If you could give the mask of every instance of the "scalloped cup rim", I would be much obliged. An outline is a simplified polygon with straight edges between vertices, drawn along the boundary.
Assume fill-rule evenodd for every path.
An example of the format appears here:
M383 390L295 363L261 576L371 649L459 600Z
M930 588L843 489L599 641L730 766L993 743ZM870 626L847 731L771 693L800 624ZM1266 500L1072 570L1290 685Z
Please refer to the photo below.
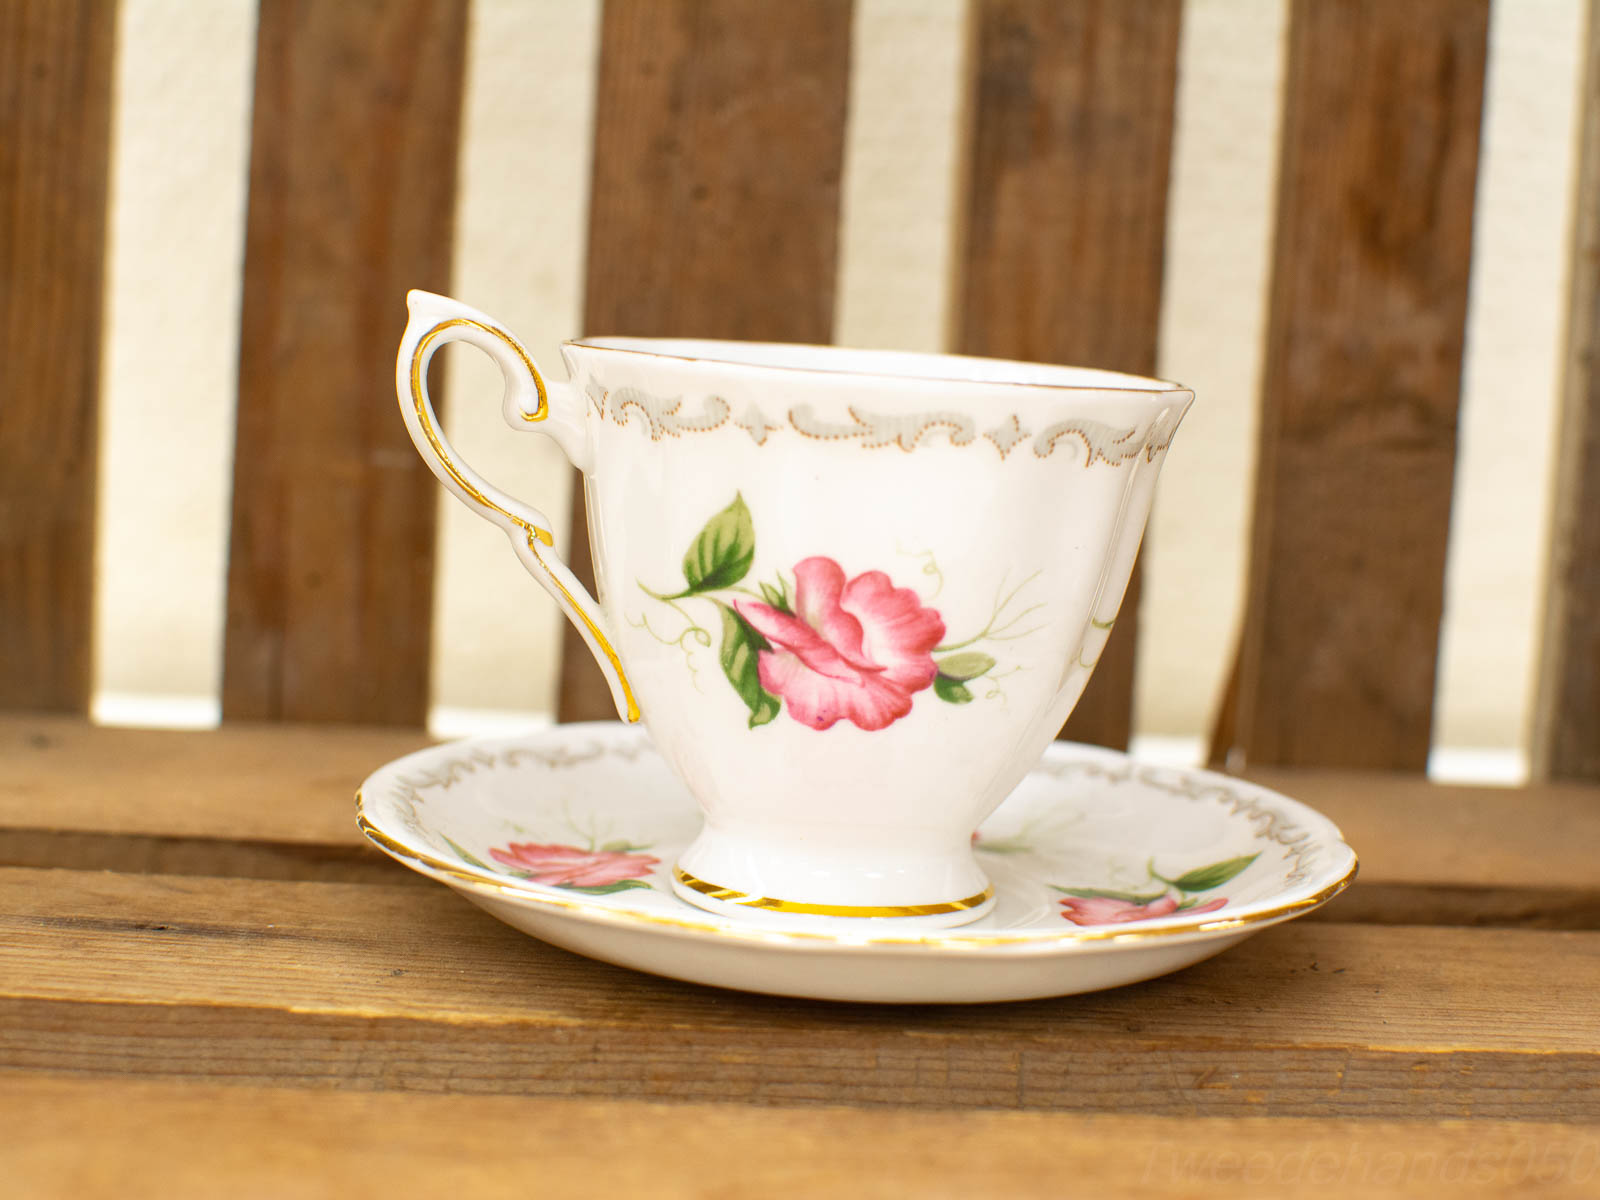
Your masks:
M981 356L916 351L860 349L842 346L727 339L660 338L597 335L565 340L562 349L630 355L779 376L800 374L947 386L1022 388L1050 393L1093 393L1134 398L1193 401L1193 390L1176 382L1112 370ZM967 367L970 374L957 374L949 368L958 364Z

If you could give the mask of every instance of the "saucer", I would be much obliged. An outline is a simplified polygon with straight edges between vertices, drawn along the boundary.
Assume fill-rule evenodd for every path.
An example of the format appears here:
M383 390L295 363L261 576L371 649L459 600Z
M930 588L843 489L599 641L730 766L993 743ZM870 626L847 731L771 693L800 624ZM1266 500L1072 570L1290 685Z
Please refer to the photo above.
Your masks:
M471 739L422 750L375 771L358 792L358 824L374 843L406 866L446 884L512 927L579 954L676 979L750 991L845 1001L954 1003L1015 1000L1086 992L1153 978L1217 954L1258 930L1317 908L1346 887L1356 873L1356 857L1333 823L1307 806L1252 784L1210 772L1149 766L1110 750L1058 742L974 836L976 852L998 898L989 915L962 927L916 934L870 918L842 931L835 921L704 912L674 896L674 862L701 826L696 804L639 727L607 722L559 726L517 738Z

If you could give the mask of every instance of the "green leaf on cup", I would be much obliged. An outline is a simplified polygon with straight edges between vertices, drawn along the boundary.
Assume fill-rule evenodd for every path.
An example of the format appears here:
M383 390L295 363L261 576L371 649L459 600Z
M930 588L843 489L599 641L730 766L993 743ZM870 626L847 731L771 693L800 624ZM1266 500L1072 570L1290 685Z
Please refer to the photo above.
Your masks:
M732 586L744 578L754 558L755 536L751 515L741 495L736 493L734 501L726 508L711 518L693 541L683 561L683 571L688 587L681 595L692 595Z
M723 638L719 657L724 673L750 712L748 727L753 729L772 721L780 711L780 701L762 688L759 678L759 651L770 648L770 643L730 607L719 603L723 626Z
M759 589L764 599L769 606L788 615L793 615L792 607L787 594L787 587L780 575L780 586L776 587L764 581L759 583Z
M1211 890L1233 879L1252 864L1260 852L1247 856L1242 856L1198 868L1170 881L1176 887L1186 892L1201 892Z
M995 659L989 655L980 651L969 651L951 655L936 662L940 675L957 682L967 682L984 674L995 666Z
M572 885L561 885L566 890L592 895L604 895L632 889L643 888L649 889L651 885L646 881L638 879L625 879L601 885L586 886Z
M940 673L934 679L933 688L937 697L947 702L955 704L964 704L972 701L973 697L971 693L962 682Z

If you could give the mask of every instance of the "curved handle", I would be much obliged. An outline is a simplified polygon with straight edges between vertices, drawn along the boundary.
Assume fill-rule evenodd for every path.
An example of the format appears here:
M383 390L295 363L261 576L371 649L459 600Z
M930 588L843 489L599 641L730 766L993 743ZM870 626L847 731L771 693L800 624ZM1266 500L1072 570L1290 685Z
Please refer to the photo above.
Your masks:
M639 708L596 601L559 558L540 549L555 545L550 522L544 514L491 485L460 458L444 435L427 390L427 368L435 351L450 342L463 341L484 351L500 366L505 384L503 404L505 419L515 427L532 427L553 437L580 471L588 468L588 445L581 414L563 400L553 409L550 392L533 360L521 344L490 317L446 297L415 290L407 294L410 318L397 355L396 388L402 415L417 450L439 481L469 508L506 531L518 558L533 577L553 596L584 639L606 677L620 717L631 723L640 720Z

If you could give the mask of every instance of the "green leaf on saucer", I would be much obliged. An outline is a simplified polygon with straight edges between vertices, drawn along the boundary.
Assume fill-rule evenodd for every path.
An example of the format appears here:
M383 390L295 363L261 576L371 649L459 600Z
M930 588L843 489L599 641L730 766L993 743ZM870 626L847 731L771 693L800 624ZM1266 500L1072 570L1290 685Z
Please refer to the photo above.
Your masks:
M755 536L751 515L741 496L737 492L734 501L726 508L711 518L693 541L683 561L683 571L688 586L683 596L731 587L745 577L754 558Z
M1110 899L1139 904L1148 904L1162 897L1165 893L1160 891L1149 894L1141 894L1132 892L1089 888L1068 888L1052 885L1055 890L1076 898L1091 899Z
M646 881L639 879L625 879L602 885L589 886L567 885L560 885L566 890L592 895L605 895L640 888L648 889L652 886Z
M964 704L972 701L973 697L971 693L962 682L940 673L934 679L933 688L936 695L940 699L953 704Z
M1186 892L1201 892L1211 890L1233 879L1252 864L1260 852L1247 856L1241 856L1196 869L1170 881L1176 887Z
M952 680L963 683L980 676L992 669L995 665L995 659L989 655L980 651L968 651L949 656L936 662L940 674Z
M470 865L492 873L498 873L497 869L490 866L474 856L446 835L444 839L457 856Z
M610 853L627 853L644 847L636 847L630 842L625 839L618 839L606 843L599 848L601 852Z
M731 607L718 603L723 625L723 638L719 657L724 673L751 713L747 727L754 729L775 719L780 710L780 701L762 687L759 677L759 651L770 648L770 643Z

